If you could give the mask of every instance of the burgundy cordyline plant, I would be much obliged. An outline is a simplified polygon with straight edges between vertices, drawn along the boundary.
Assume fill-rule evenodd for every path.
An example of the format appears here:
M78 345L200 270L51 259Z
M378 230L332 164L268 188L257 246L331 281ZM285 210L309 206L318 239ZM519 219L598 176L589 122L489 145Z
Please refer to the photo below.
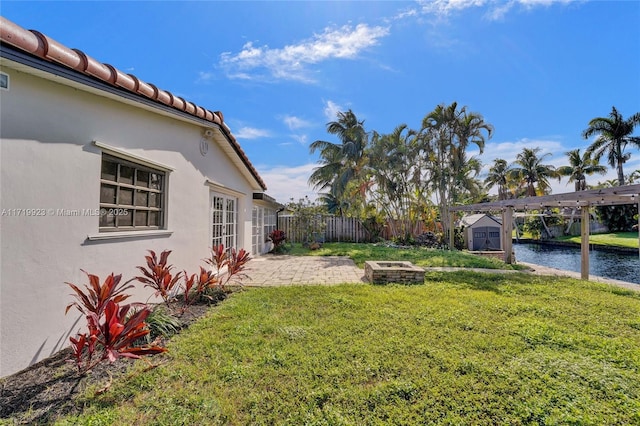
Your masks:
M168 265L168 258L171 252L170 250L163 251L160 255L160 259L158 260L154 251L149 250L149 255L145 256L147 263L147 267L141 266L136 267L142 272L143 276L134 277L135 279L142 283L147 287L151 287L156 291L155 296L161 296L167 304L173 297L173 292L182 276L180 271L175 276L171 274L172 265Z
M206 298L213 299L206 294L207 290L215 288L218 283L218 279L212 271L208 271L201 267L200 268L200 273L189 276L185 270L184 275L185 278L183 286L184 292L184 299L183 312L194 302L199 299Z
M212 249L212 256L204 261L213 266L216 270L216 274L218 277L219 286L223 288L231 281L241 285L241 281L248 276L244 273L247 264L251 258L248 252L243 249L236 251L233 247L228 255L223 244L220 244Z
M85 316L88 332L84 333L79 333L74 337L70 337L73 354L79 372L85 373L104 360L113 362L120 357L139 358L143 355L155 354L167 351L161 346L136 346L135 341L149 333L145 320L151 311L146 304L137 303L121 305L121 302L130 297L125 291L134 286L128 284L131 280L120 285L121 275L110 274L101 285L98 276L82 271L89 277L89 285L85 285L86 291L71 283L67 283L75 292L74 296L77 300L66 307L65 314L74 306Z

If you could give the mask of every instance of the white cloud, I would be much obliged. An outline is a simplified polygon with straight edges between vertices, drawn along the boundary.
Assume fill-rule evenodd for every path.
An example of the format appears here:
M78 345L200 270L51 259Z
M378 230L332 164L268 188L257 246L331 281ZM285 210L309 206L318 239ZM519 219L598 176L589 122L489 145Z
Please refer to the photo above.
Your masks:
M233 133L237 139L254 139L266 137L272 137L269 131L265 129L260 129L248 127L241 127L238 131Z
M468 9L475 8L481 8L486 9L485 17L491 20L496 20L503 19L506 14L517 5L528 10L541 6L546 7L556 4L568 4L577 0L510 0L506 1L502 0L420 0L418 2L420 6L420 12L424 15L433 15L439 18L444 18L454 13Z
M517 155L525 148L533 148L540 147L539 155L544 155L547 153L565 153L562 142L556 140L540 139L532 139L524 138L516 141L496 142L486 142L484 152L482 156L483 162L488 165L492 163L494 159L501 158L510 163L516 160ZM478 150L472 147L468 150L470 155L478 155Z
M215 75L213 72L205 72L201 71L198 73L198 77L196 81L197 82L207 82L213 79Z
M314 81L307 66L331 59L354 59L364 50L378 44L379 40L389 34L389 28L364 24L359 24L354 28L348 25L337 28L327 28L321 33L299 43L285 46L281 48L271 48L266 45L257 47L251 42L246 43L238 54L227 52L222 54L220 58L220 66L225 69L230 78L248 78L265 79L265 71L269 77L277 79L295 80L308 83Z
M300 144L302 145L306 145L308 140L308 135L304 134L291 134L293 135L289 135Z
M294 130L307 127L309 127L313 124L311 122L307 121L295 116L291 116L287 115L282 118L283 122L287 125L290 130Z
M339 112L345 111L344 110L343 106L339 105L331 100L325 102L325 106L323 110L323 112L328 122L335 121L337 118L338 111Z
M286 203L292 198L296 201L303 197L308 196L312 201L316 199L317 193L306 183L314 168L319 166L315 163L309 163L297 166L255 166L260 175L267 184L268 188L267 193L281 203Z

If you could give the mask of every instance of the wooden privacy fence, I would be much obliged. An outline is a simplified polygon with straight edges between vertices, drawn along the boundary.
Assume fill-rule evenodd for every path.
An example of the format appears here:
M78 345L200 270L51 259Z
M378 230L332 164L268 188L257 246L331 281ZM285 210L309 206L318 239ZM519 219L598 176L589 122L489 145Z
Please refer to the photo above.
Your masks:
M315 235L313 239L326 242L362 242L368 240L368 235L361 222L356 218L327 216L321 216L316 219L323 224L320 228L324 228L320 235ZM278 228L284 231L288 241L296 243L303 242L305 236L303 227L299 226L296 216L278 216Z
M350 217L339 217L327 215L322 215L316 218L322 224L323 231L318 235L314 236L314 239L325 242L368 242L371 237L367 232L359 219ZM305 235L295 216L284 215L278 217L278 222L277 227L285 232L288 241L295 243L303 242ZM388 222L383 228L379 237L388 240L393 239L392 229L401 229L400 225L397 220L392 223ZM431 230L420 222L406 228L414 237Z

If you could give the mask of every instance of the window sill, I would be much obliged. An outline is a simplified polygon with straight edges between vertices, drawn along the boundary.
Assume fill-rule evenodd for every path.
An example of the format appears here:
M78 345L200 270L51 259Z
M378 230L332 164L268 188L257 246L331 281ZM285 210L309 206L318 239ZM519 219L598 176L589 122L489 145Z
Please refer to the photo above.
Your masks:
M123 239L153 237L161 237L168 236L172 235L173 231L167 230L152 230L150 231L132 231L112 232L108 232L92 235L88 235L87 238L90 241L95 241L117 239Z

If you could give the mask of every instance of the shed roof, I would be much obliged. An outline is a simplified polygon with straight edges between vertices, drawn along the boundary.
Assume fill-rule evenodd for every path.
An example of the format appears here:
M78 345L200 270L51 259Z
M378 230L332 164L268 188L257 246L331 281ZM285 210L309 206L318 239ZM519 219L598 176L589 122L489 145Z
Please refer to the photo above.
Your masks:
M27 30L0 15L0 40L3 50L8 46L12 47L42 60L60 65L65 68L79 74L90 77L125 92L167 107L177 114L183 113L211 124L211 126L219 129L236 155L262 189L266 191L266 185L225 123L222 112L209 110L184 99L166 90L161 89L150 83L146 83L134 75L125 73L108 64L100 62L80 50L70 48L35 30Z
M483 218L486 217L497 223L495 224L501 225L501 221L497 218L487 214L480 213L474 214L466 215L460 219L460 225L467 227L471 227Z

